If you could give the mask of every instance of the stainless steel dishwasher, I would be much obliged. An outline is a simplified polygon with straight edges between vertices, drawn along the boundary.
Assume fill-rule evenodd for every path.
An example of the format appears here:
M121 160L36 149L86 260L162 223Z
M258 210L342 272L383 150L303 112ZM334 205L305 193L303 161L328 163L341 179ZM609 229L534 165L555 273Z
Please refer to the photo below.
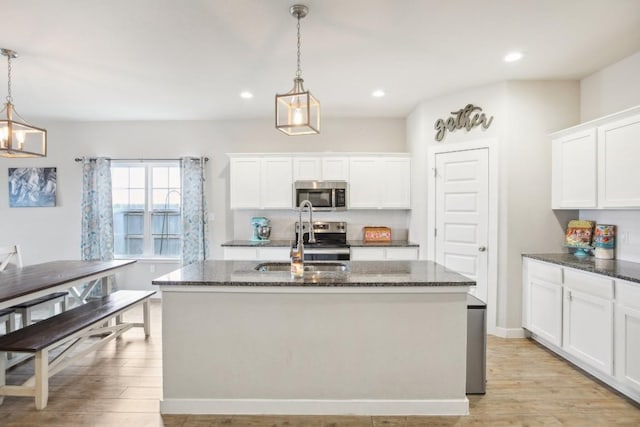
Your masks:
M466 394L485 394L486 386L486 304L476 297L468 293L467 298L467 371Z

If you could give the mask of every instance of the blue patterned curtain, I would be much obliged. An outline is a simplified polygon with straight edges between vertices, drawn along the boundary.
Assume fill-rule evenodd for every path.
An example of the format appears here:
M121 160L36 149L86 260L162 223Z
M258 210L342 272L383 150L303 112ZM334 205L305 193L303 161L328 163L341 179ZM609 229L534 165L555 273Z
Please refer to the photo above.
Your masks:
M111 175L111 160L104 158L91 159L83 158L83 181L82 204L82 224L81 251L83 260L112 260L114 255L113 219Z
M182 193L182 247L181 260L184 265L207 259L208 255L208 243L207 208L204 193L204 174L205 158L200 158L196 159L192 158L181 158L181 165Z

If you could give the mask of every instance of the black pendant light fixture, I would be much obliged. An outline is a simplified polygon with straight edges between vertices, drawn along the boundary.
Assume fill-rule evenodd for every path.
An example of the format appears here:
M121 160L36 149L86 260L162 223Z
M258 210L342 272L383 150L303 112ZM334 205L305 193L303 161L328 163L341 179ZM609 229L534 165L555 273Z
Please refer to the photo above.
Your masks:
M20 157L45 157L47 149L47 130L28 124L19 116L14 107L11 89L11 60L18 57L17 51L1 48L1 54L7 57L8 63L8 91L5 104L0 114L5 113L6 118L0 118L0 157L22 158ZM14 120L15 116L20 120Z
M304 5L295 5L290 8L290 14L297 19L297 70L293 88L288 92L284 94L276 94L275 100L276 106L276 128L288 135L294 135L317 134L320 132L320 105L318 101L309 91L305 91L301 75L300 46L300 20L308 14L308 8Z

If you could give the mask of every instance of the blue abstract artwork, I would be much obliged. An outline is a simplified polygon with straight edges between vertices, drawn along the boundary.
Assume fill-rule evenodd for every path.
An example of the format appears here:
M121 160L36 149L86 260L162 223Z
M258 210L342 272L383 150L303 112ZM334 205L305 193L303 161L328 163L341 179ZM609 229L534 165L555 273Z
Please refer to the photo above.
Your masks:
M9 168L9 207L52 207L56 206L56 196L57 176L56 167L37 168L32 167L30 168Z

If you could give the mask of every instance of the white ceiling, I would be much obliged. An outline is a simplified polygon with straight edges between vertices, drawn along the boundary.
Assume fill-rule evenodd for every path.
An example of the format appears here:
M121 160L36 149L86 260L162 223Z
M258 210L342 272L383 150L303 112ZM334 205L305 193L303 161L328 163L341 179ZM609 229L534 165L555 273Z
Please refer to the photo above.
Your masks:
M13 61L13 97L17 112L35 125L36 120L198 120L273 117L274 95L290 90L296 67L296 20L287 12L293 0L0 0L2 19L0 46L18 51L21 57ZM405 117L421 100L470 87L511 79L579 79L640 50L640 0L299 0L310 8L309 15L302 20L302 73L306 87L320 100L323 116ZM510 64L502 61L503 55L516 48L526 53L524 60ZM6 97L6 60L0 63L0 97ZM252 100L240 99L239 93L246 89L256 94ZM381 99L371 98L373 89L384 89L387 95Z

